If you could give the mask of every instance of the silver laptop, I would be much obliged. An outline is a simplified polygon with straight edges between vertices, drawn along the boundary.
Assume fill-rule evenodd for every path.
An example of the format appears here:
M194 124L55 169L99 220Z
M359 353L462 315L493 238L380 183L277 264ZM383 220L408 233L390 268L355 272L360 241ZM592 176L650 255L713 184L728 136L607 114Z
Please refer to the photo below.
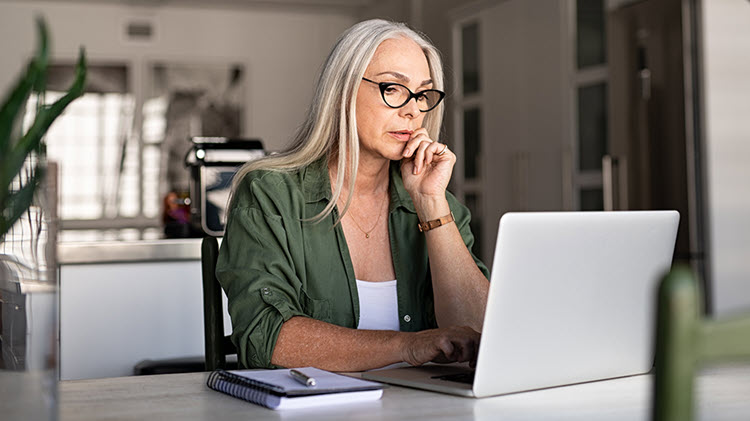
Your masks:
M490 287L476 369L455 365L430 365L389 369L363 373L362 378L394 384L472 397L483 397L645 373L652 368L657 281L671 266L680 213L673 211L629 211L625 212L575 212L505 213L500 221Z

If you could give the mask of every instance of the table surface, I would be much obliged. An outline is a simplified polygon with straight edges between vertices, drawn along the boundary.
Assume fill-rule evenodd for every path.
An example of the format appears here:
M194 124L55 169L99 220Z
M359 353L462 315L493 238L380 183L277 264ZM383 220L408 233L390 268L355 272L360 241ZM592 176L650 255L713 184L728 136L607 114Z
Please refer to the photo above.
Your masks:
M64 421L111 420L276 420L280 419L373 420L494 420L498 419L519 420L649 420L652 378L648 375L629 377L480 399L465 398L393 386L388 387L379 401L356 404L345 404L302 410L272 411L209 389L205 384L207 373L180 374L67 381L59 382L60 419ZM708 420L750 420L750 365L736 365L706 370L696 379L697 418Z

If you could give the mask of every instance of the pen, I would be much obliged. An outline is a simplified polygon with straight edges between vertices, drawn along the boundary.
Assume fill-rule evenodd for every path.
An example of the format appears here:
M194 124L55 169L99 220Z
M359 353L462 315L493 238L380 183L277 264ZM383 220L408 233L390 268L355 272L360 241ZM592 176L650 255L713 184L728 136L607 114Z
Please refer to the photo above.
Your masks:
M295 369L291 369L289 372L290 376L302 384L307 386L312 387L316 385L316 380L313 378Z

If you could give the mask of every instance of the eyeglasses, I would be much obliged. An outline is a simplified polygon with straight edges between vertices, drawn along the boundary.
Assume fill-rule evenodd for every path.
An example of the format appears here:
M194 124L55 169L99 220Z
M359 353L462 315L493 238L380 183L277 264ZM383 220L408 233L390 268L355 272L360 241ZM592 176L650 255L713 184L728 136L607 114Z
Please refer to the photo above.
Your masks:
M433 89L425 90L414 93L407 87L398 83L382 82L376 82L363 77L362 79L368 82L379 85L382 97L386 105L392 108L400 108L404 106L414 97L418 107L421 112L427 112L435 108L441 102L445 95L442 91Z

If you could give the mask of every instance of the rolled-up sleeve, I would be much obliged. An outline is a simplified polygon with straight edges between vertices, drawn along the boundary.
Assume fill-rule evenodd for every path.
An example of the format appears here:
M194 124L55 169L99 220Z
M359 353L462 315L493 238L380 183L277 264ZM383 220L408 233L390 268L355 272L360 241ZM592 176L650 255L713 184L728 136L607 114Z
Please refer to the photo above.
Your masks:
M488 280L490 274L488 269L484 263L474 254L473 249L475 238L470 228L471 215L469 209L458 201L452 194L447 193L447 198L451 209L454 214L455 222L466 246L475 262L482 273Z
M274 214L275 205L254 182L243 183L229 215L217 265L217 276L228 298L228 308L233 327L232 340L237 347L239 362L247 367L272 367L271 358L282 323L295 316L305 316L304 303L300 302L301 283L294 265L287 232L282 215Z

